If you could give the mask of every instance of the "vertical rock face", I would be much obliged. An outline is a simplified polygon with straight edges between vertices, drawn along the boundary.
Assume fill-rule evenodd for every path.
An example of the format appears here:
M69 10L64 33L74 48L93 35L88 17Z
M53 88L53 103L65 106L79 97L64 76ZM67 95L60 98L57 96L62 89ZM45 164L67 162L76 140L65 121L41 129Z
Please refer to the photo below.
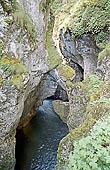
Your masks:
M80 141L81 138L84 138L89 135L90 132L96 122L110 111L109 105L107 105L107 101L109 104L109 89L108 85L110 80L110 34L110 24L108 24L108 20L110 23L110 17L109 13L110 9L110 0L100 0L100 5L98 0L91 1L81 0L73 0L64 5L62 3L57 13L56 11L55 22L53 32L53 38L56 46L59 52L62 56L63 60L67 60L64 64L66 63L75 70L74 77L66 81L67 89L70 111L67 117L67 122L70 132L60 143L58 151L58 160L57 169L78 169L82 168L80 163L81 158L77 157L76 160L79 164L79 166L74 166L75 162L73 157L71 157L70 153L72 150L72 156L76 152L74 151L75 141ZM91 169L92 167L87 165L87 167ZM83 160L85 165L86 160ZM84 142L84 148L86 146ZM88 142L86 141L88 146ZM99 165L96 166L99 167Z
M14 9L14 2L6 0L0 2L0 58L1 56L0 65L0 169L5 170L13 170L15 163L15 140L16 128L23 125L26 120L31 118L35 113L34 109L38 107L41 103L39 87L41 91L42 86L40 88L39 84L42 79L44 75L48 70L48 65L47 67L46 59L47 53L45 49L45 36L46 26L48 19L48 14L47 16L48 11L46 7L48 6L47 1L37 0L39 1L31 0L33 1L27 0L17 0L19 6L21 11ZM35 37L32 37L33 31L31 29L31 25L35 32Z
M97 65L98 54L100 50L98 48L95 43L94 39L89 34L85 34L81 37L77 38L73 37L71 32L68 30L64 33L63 34L62 29L59 34L59 40L57 41L58 47L64 57L64 58L69 60L69 62L67 61L68 64L72 66L72 67L76 72L75 80L78 80L77 75L79 76L79 81L81 81L83 76L83 79L86 79L88 76L96 71ZM73 62L74 64L74 65L72 64ZM83 74L84 71L84 76Z

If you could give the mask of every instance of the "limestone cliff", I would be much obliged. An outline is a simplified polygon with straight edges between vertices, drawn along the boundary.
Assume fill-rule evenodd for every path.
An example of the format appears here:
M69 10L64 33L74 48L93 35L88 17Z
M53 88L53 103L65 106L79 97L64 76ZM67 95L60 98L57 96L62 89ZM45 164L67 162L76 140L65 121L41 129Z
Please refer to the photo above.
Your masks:
M109 66L110 48L110 33L110 0L99 0L101 1L93 0L77 0L72 0L63 4L60 0L60 5L58 4L56 5L60 6L55 13L55 21L53 33L53 38L58 51L62 57L64 66L66 62L66 64L73 68L75 72L73 77L65 80L68 97L69 102L70 110L67 117L67 122L70 132L61 142L59 146L58 155L58 160L57 169L71 170L78 169L94 169L93 167L101 169L104 165L105 168L110 168L110 162L106 162L104 159L104 164L101 168L100 163L103 164L98 151L97 151L92 154L94 160L97 153L97 160L93 166L91 158L89 163L86 156L84 160L81 155L82 153L87 154L84 148L88 148L89 143L88 138L92 138L90 131L95 128L97 121L106 115L109 115L110 111L109 102L109 83L110 79L109 74L110 70ZM82 152L78 151L77 150L76 146L78 147L81 146ZM97 140L99 137L100 132L97 132ZM79 144L84 140L86 144ZM104 131L107 132L107 128L104 127ZM75 155L79 152L79 158ZM110 136L110 134L108 134L108 139ZM96 137L93 138L96 140ZM100 128L98 124L99 130ZM102 138L99 140L103 140Z
M45 40L46 30L48 19L48 5L49 1L44 1L40 0L36 1L32 0L33 1L27 0L16 0L18 1L13 0L9 1L10 0L1 0L0 3L0 170L13 170L15 163L15 147L16 141L15 139L16 129L18 126L22 126L36 113L35 111L41 103L46 96L42 96L42 100L40 97L40 92L42 91L42 87L40 87L40 83L45 73L49 70L46 60L47 56L47 52L45 49Z

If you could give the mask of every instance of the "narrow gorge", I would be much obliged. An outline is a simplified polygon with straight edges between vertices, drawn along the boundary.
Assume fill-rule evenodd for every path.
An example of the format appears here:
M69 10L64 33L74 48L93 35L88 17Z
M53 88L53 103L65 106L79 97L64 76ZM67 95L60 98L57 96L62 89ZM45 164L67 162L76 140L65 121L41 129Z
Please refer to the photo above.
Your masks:
M33 169L38 170L100 170L110 170L110 165L110 102L110 32L110 0L30 0L0 0L0 170L29 170Z

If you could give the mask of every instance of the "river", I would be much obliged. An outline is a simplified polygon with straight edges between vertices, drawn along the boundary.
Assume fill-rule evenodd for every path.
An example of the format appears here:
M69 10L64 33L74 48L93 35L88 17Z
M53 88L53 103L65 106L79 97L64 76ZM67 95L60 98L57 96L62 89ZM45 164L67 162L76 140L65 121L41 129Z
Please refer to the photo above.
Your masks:
M16 150L16 158L17 162L16 165L15 170L51 170L55 169L57 152L59 143L64 136L68 133L68 128L67 126L54 111L53 108L52 104L52 100L45 100L42 106L40 106L37 112L36 117L32 119L29 125L21 131L18 132L16 136L17 141Z

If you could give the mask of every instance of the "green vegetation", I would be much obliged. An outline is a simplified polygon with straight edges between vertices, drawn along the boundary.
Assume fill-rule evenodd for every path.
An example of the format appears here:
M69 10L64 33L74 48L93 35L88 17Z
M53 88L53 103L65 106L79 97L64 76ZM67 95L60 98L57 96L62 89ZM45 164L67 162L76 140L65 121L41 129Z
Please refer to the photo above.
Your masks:
M64 79L65 77L67 82L68 80L73 78L75 75L75 70L74 70L69 66L65 64L61 64L58 68L60 75L64 77Z
M59 30L62 29L65 31L68 27L71 30L74 36L81 36L85 33L89 33L93 35L95 35L97 43L104 41L105 37L106 39L106 33L103 31L106 30L106 32L110 25L110 0L82 0L84 1L80 0L76 1L77 0L72 0L71 2L66 5L62 5L62 7L60 7L58 15L56 13L56 22L54 28L55 33L56 31L56 35L55 35L58 39L59 34Z
M100 2L96 0L97 1L95 1L90 4L89 4L85 1L84 7L83 5L83 9L84 10L80 11L79 15L72 25L71 24L71 29L74 35L82 35L84 33L89 33L96 34L100 32L106 27L108 27L110 23L110 18L109 14L110 15L108 11L108 7L110 2L106 0L103 0L103 3L102 0L99 0L102 2L98 3Z
M110 99L106 98L106 94L104 98L100 97L100 93L102 93L104 89L108 88L108 86L105 86L103 81L99 79L96 75L92 75L88 77L88 79L83 82L75 84L73 88L72 86L73 90L74 90L78 88L80 91L81 92L82 90L82 94L83 96L84 95L84 99L81 95L81 98L78 94L77 101L80 100L81 104L82 102L85 108L85 112L82 116L86 115L86 118L83 124L78 128L74 130L71 130L71 132L73 136L74 139L77 140L82 137L85 136L87 136L90 130L96 122L99 119L106 113L109 108L110 110L109 104L108 106L109 100ZM83 100L86 100L86 106L83 101ZM78 112L77 114L79 114Z
M110 44L107 44L105 48L101 53L100 51L98 58L99 60L103 60L105 56L106 57L110 57Z
M109 105L110 99L104 97L102 98L98 99L100 100L93 101L89 103L86 109L86 116L87 114L85 122L78 128L74 130L71 131L71 132L73 136L74 140L76 140L76 141L82 138L83 137L87 136L90 131L94 125L97 121L98 120L110 110L110 106Z
M35 26L30 18L25 12L22 6L21 6L17 3L15 3L15 10L13 14L14 19L17 24L19 24L22 29L26 29L28 34L29 39L35 44L36 42L36 33Z
M91 96L95 94L99 88L103 86L104 82L103 81L99 79L99 77L93 74L94 75L90 75L85 81L84 80L82 84L83 88L84 91L86 96L89 95L87 96Z
M99 120L95 126L93 128L90 135L86 137L81 139L77 142L74 142L74 151L70 154L69 159L69 163L67 169L68 170L105 170L109 170L110 166L110 128L110 115L108 116L107 116L101 120Z
M50 29L47 34L46 41L46 48L48 52L48 57L49 65L50 69L54 68L62 63L62 59L58 52L57 51L57 50L54 45L54 43L52 39L52 33Z
M77 94L80 90L80 95L77 95L76 99L77 103L81 99L80 103L81 105L82 103L85 108L85 113L82 114L82 117L85 116L85 120L78 128L72 129L70 131L69 135L64 138L61 142L59 146L58 155L58 167L68 167L67 170L80 170L84 168L84 170L89 169L91 170L93 168L93 170L99 169L102 168L101 170L103 170L104 165L106 170L107 165L109 167L107 161L106 163L107 158L103 155L108 155L109 151L107 154L108 148L105 147L108 146L105 142L101 149L100 142L105 140L106 142L107 140L107 136L104 135L109 131L109 126L108 127L108 129L105 129L107 126L103 126L99 123L100 126L97 128L100 133L102 131L101 128L103 129L103 136L100 135L93 139L91 136L89 142L88 139L91 131L97 122L98 121L104 117L104 116L109 114L110 112L110 83L104 83L103 81L99 80L97 76L93 75L86 80L82 82L77 83L72 86L73 92L74 90ZM98 168L94 169L92 163L93 163L97 156L98 160L96 161ZM70 151L72 152L70 156L69 157L70 159L68 160L68 156L67 154L65 159L63 153L67 152L68 155ZM94 133L98 133L95 128ZM67 146L67 151L62 151L66 148ZM110 120L110 115L109 117L108 124L109 124ZM75 143L73 142L77 143L77 146L73 144ZM81 155L85 154L85 158ZM96 140L99 141L99 143L96 143ZM108 136L108 140L110 140L110 137ZM79 115L79 112L75 113ZM92 157L90 153L90 152L92 152ZM89 148L88 149L89 146L93 148ZM82 140L82 143L79 142ZM104 147L105 149L105 154L104 151ZM75 155L78 153L78 156ZM87 142L85 141L87 138ZM102 123L105 123L105 119L104 122ZM80 112L82 111L81 109ZM68 144L69 141L69 146ZM100 161L101 158L101 163ZM99 149L98 148L99 145Z
M51 12L54 16L55 14L55 12L60 8L62 4L62 0L51 0Z
M9 83L14 84L16 88L17 87L19 89L23 87L23 74L27 73L28 71L28 70L25 65L23 65L21 60L20 58L16 58L8 57L7 55L3 55L0 61L0 67L3 71L3 73L4 74L0 75L0 85L4 85L2 84L4 83L8 80L4 80L3 77L5 77L9 78Z
M51 27L47 34L46 44L46 48L48 52L48 57L49 65L50 69L52 69L56 67L57 67L58 70L61 76L62 76L67 80L68 80L74 77L75 73L75 71L69 66L65 64L62 64L62 58L57 51L57 50L54 45L54 43L52 39L52 36Z
M96 41L97 43L101 43L105 40L106 34L104 31L102 31L98 33L96 37Z
M20 4L15 1L17 0L11 0L11 3L7 1L3 0L0 1L2 2L0 2L5 12L7 12L9 14L11 13L13 16L14 20L16 23L18 28L21 27L22 29L26 29L27 31L29 40L33 42L32 43L36 45L36 29L34 24L31 19L26 13L23 8ZM13 21L9 19L8 19L5 21L10 24L11 23L12 25Z
M110 104L109 106L110 98L110 85L108 84L104 84L104 82L97 77L99 76L94 75L90 75L85 81L76 83L71 83L71 94L73 90L73 96L75 91L76 94L75 99L73 105L77 103L78 106L78 104L80 105L78 110L74 108L74 113L72 114L78 114L80 118L86 118L84 119L85 121L77 128L73 129L69 126L71 128L70 131L69 135L64 138L64 140L62 140L59 146L58 155L58 166L61 167L63 166L66 167L66 163L68 162L68 154L64 160L63 150L63 146L65 146L69 147L69 150L67 153L70 151L74 151L74 145L73 141L75 140L77 141L84 137L88 136L88 135L90 131L98 120L110 110ZM69 146L68 145L68 144L66 145L66 141L68 143L68 142L70 139Z

